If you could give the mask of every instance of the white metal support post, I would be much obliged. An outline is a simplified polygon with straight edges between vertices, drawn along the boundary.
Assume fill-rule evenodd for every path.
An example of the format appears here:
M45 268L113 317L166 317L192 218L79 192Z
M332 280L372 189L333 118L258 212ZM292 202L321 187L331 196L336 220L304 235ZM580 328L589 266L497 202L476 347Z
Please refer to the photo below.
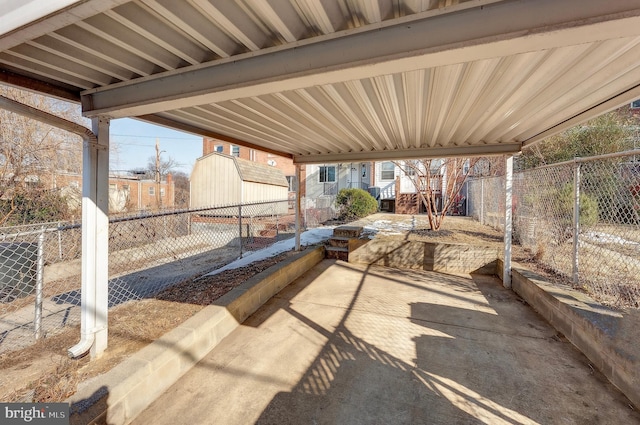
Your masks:
M98 138L98 144L95 149L97 166L96 185L97 198L96 223L96 313L95 343L91 351L92 358L100 356L107 347L108 323L108 251L109 229L108 209L109 197L109 156L110 120L105 118L94 118L92 122L92 129Z
M511 264L512 242L512 196L513 174L513 156L508 154L505 158L505 183L504 187L505 191L505 205L504 228L504 253L503 276L503 285L507 288L511 288Z
M300 189L301 166L297 163L295 166L295 189L296 193L295 202L295 251L300 251L301 247L300 246L301 220L300 213L301 208Z
M97 142L85 141L83 148L82 227L82 279L81 302L81 341L69 350L70 357L78 357L90 350L92 359L99 357L107 347L108 273L108 206L109 120L104 118L93 118L92 128L97 137Z

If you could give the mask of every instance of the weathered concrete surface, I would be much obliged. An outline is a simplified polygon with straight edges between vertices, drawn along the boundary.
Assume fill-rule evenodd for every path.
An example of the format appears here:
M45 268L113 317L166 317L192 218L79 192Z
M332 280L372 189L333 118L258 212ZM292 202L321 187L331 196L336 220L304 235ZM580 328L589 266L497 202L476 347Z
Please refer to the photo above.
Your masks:
M640 371L638 366L640 362L640 330L638 326L640 315L635 311L616 311L599 304L585 294L569 288L563 288L547 282L541 277L521 267L515 262L512 267L512 289L570 341L616 386L627 396L636 407L640 407ZM502 261L499 261L499 271L502 271Z
M174 329L130 357L104 375L85 383L68 401L71 405L71 424L99 423L118 424L128 423L208 353L214 347L268 300L290 283L324 259L324 247L317 247L302 252L252 277Z
M135 419L134 424L252 424L453 424L498 423L583 424L640 423L640 415L628 407L629 401L588 364L588 360L515 295L494 278L486 276L468 278L423 271L398 270L325 260L278 294L210 352L206 357Z

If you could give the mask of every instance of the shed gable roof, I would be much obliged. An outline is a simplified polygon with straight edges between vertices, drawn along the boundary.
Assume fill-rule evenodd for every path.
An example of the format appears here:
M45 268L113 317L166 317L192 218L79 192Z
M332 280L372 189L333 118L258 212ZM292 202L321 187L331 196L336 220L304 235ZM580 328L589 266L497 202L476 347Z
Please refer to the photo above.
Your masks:
M233 157L237 167L240 177L244 181L268 184L278 186L288 187L288 183L282 171L274 167L249 161L244 159Z

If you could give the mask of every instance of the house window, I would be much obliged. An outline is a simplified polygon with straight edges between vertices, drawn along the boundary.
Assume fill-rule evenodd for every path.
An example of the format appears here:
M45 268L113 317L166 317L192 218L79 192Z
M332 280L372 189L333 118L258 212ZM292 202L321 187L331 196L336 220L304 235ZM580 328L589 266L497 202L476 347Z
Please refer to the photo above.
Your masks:
M112 192L116 192L117 190L117 185L115 184L109 184L109 191Z
M240 147L235 145L231 145L231 155L237 157L241 156L240 155Z
M286 176L286 177L288 184L288 190L289 192L293 192L296 191L295 178L295 176Z
M251 149L250 152L250 160L252 161L256 161L256 151L253 149Z
M221 145L216 145L214 149L216 151L214 152L223 153L223 146Z
M69 185L72 188L78 189L79 187L79 182L77 181L71 181Z
M127 193L130 189L130 185L128 184L123 184L122 188L124 192L125 190Z
M404 170L406 175L409 176L415 176L416 173L415 169L410 166L405 165Z
M165 196L165 188L160 188L160 196L163 197Z
M336 180L336 167L334 166L320 166L319 169L319 182L324 183L335 182Z
M381 165L381 180L391 180L395 179L395 165L391 162L383 162Z
M640 99L633 101L630 106L632 110L633 109L640 109Z
M155 187L153 186L149 186L148 190L148 194L151 196L155 196Z

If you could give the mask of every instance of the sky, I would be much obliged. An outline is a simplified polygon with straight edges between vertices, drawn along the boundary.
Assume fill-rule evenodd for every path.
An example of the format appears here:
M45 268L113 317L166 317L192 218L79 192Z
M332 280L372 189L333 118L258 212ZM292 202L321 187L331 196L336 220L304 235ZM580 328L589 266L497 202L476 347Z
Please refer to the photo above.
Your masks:
M198 157L202 156L202 137L178 131L132 119L126 118L110 121L110 144L117 146L110 152L110 170L113 172L137 169L146 169L150 158L155 158L155 143L157 138L160 146L162 160L173 159L180 165L174 171L182 171L189 175Z

